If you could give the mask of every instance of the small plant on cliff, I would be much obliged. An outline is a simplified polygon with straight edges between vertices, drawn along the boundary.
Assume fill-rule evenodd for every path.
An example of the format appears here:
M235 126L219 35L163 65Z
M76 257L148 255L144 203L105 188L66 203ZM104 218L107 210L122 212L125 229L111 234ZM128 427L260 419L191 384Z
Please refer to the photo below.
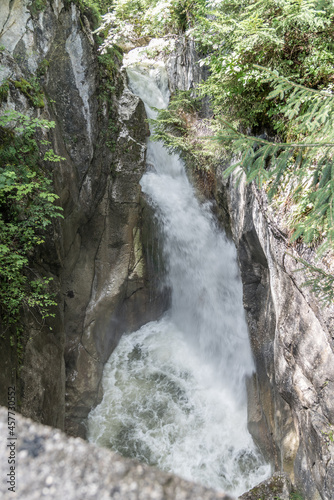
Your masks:
M157 119L150 120L154 127L154 133L153 140L162 140L171 153L176 152L180 154L195 154L195 151L192 151L191 143L187 140L191 130L191 123L199 108L199 101L191 95L193 91L177 91L171 97L169 105L167 109L155 109L158 113Z
M322 434L324 435L328 445L331 443L334 443L334 431L331 425L329 423L329 430L327 432L323 431Z
M30 3L29 5L28 3L28 7L30 11L33 16L38 16L40 12L41 12L46 9L47 4L47 0L31 0Z
M15 87L21 91L29 100L34 107L43 108L45 104L44 103L44 94L40 86L38 79L36 77L32 77L28 80L21 78L21 79L13 82Z
M304 500L304 498L300 493L296 492L292 492L290 495L290 500Z
M210 168L215 164L219 155L217 147L212 142L206 141L201 141L200 134L204 135L208 133L208 121L199 118L202 103L200 98L195 95L194 89L187 91L177 91L172 95L169 105L167 109L157 109L158 114L156 119L150 120L154 128L154 133L150 140L157 141L162 141L170 153L178 153L186 162L187 166L196 171L204 171L209 172ZM201 126L201 132L198 130Z
M71 3L75 3L79 8L80 10L89 20L93 29L95 29L99 24L101 20L101 15L105 14L108 10L112 0L64 0L65 6L70 6Z
M58 196L52 192L52 183L44 161L57 162L61 160L48 146L48 141L36 139L37 132L45 131L55 126L53 122L36 118L31 118L15 111L11 111L0 116L0 280L0 311L3 324L7 327L14 324L18 332L21 307L38 310L43 319L50 314L49 307L55 304L53 294L49 292L50 277L41 277L36 274L31 265L36 247L44 243L46 230L53 218L61 217L61 208L55 205Z
M7 99L9 91L9 82L10 81L6 80L0 85L0 104L3 100L4 101Z

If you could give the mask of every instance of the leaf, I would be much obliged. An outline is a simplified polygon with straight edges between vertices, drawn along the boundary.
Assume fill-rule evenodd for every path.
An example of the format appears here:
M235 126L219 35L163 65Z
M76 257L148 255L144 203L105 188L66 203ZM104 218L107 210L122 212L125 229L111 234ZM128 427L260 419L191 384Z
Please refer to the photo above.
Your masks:
M226 178L230 176L236 169L239 165L240 167L241 162L236 162L238 163L234 163L227 168L223 173L223 177Z

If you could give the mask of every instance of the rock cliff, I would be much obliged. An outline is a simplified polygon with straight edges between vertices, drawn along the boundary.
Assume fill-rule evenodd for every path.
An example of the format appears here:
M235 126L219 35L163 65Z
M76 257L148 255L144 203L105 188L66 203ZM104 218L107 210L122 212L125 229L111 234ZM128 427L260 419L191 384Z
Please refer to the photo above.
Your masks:
M46 1L36 9L30 1L8 0L0 13L1 83L9 81L9 93L1 109L12 109L56 121L55 131L49 137L56 152L66 159L53 170L54 185L64 211L64 220L55 226L47 244L35 258L36 269L54 278L54 286L60 290L56 318L41 328L29 313L25 319L27 342L23 364L17 382L21 388L21 411L25 415L47 424L66 429L69 434L85 436L85 429L82 422L101 395L100 382L103 367L123 331L129 331L158 316L164 308L164 297L156 292L157 273L154 256L148 257L152 243L149 237L150 212L141 196L139 181L145 169L145 143L148 132L143 104L125 88L117 57L112 54L106 62L99 59L88 21L75 4L58 0ZM27 97L14 84L22 78L28 81L37 76L44 95L44 107L36 109ZM5 389L16 376L12 371L16 358L6 339L2 339L4 360L7 370L2 374ZM5 392L1 398L4 405Z
M9 449L1 446L0 453L1 472L9 475L8 482L12 477L12 486L2 478L0 485L0 495L3 500L10 500L14 497L35 500L43 496L51 500L93 500L97 498L104 500L233 500L230 496L212 490L131 460L122 457L108 450L99 448L86 442L79 438L70 438L58 430L35 423L17 414L16 419L18 434L13 451L17 461L10 479L11 469L7 461ZM7 423L7 409L0 407L0 431L2 436L6 436L8 430ZM8 487L13 487L15 492L8 490Z
M333 404L334 380L333 325L334 315L333 307L321 309L315 297L305 288L301 286L306 276L294 272L299 263L292 257L294 250L280 228L276 218L268 209L265 196L253 186L246 186L243 181L238 185L232 177L228 183L222 179L223 166L217 174L218 198L228 207L231 231L237 248L244 293L244 303L256 368L256 373L248 385L249 401L249 428L260 447L276 469L287 473L297 489L308 499L332 499L334 488L334 451L333 438L334 408Z

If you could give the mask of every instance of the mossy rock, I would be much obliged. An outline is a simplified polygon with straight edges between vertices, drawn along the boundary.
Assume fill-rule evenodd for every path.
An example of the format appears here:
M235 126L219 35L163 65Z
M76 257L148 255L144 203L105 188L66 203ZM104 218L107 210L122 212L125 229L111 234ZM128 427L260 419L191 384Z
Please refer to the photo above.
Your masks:
M0 87L0 103L7 100L8 95L9 91L9 81L7 80L5 80Z
M282 473L275 473L267 480L261 483L239 497L239 500L290 500L291 486L290 480L286 474Z
M30 11L32 16L38 16L40 12L41 12L46 9L47 4L47 0L32 0L28 7Z
M34 107L41 108L45 107L44 99L44 95L40 88L39 84L36 78L32 79L29 81L22 78L21 79L13 82L16 89L23 93L29 100Z

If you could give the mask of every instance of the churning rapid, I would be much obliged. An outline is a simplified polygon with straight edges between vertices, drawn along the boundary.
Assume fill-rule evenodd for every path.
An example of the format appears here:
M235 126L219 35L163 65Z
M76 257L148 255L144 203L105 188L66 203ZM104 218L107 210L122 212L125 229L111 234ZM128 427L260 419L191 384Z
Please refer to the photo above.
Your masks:
M267 477L270 471L257 450L247 430L247 419L245 378L253 372L253 366L242 302L242 293L234 247L217 227L209 206L198 201L180 160L176 155L169 155L161 144L149 142L147 158L148 170L141 180L142 189L154 207L163 237L163 250L172 297L171 310L159 321L148 323L135 333L124 335L105 367L103 378L103 401L90 413L88 421L90 441L109 447L121 453L211 487L239 495ZM160 108L167 107L169 96L167 73L161 64L135 63L127 67L131 90L143 100L149 117L154 117L153 107Z

